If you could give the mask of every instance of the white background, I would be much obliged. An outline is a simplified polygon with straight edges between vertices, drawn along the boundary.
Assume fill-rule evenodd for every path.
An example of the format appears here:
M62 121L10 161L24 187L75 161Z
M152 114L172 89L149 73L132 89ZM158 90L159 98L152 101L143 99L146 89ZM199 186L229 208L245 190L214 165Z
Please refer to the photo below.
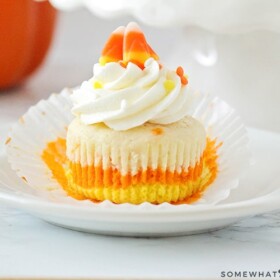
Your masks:
M260 31L236 35L218 35L214 36L207 34L214 41L218 54L217 63L213 66L205 67L198 64L194 57L195 48L205 48L204 40L205 34L189 28L181 29L172 27L164 29L148 27L142 24L143 29L149 42L161 57L161 61L171 67L182 65L189 76L190 84L195 88L222 97L238 111L247 125L276 131L280 132L280 115L279 111L280 97L280 33ZM64 87L76 86L92 75L92 67L98 60L103 45L111 31L120 25L124 25L133 19L128 17L105 21L92 15L86 10L81 9L73 12L65 12L60 14L54 41L48 57L44 65L21 87L0 93L0 119L5 121L16 119L27 110L29 106L36 103L39 99L48 97L50 93L59 91Z

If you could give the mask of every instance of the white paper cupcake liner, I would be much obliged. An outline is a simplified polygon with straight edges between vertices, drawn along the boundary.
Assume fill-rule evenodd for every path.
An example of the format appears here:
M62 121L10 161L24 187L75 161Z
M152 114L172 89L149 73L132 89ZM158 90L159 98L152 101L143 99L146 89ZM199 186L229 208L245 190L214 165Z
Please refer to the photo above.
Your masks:
M23 185L10 186L9 189L13 191L19 192L24 196L35 196L41 199L50 200L54 202L61 202L69 204L92 205L92 207L141 207L141 205L134 205L126 203L121 205L116 205L110 202L106 201L96 204L89 201L79 201L69 197L59 184L53 177L51 172L41 158L42 151L46 146L48 142L56 140L59 137L66 138L67 128L73 117L71 113L72 104L70 99L71 89L65 89L59 94L53 94L47 100L43 100L28 110L11 129L10 135L8 140L7 149L8 160L12 168L17 174L21 178L27 183ZM188 108L186 108L187 113L200 120L206 129L208 137L224 144L218 149L218 161L219 171L216 180L206 190L202 196L197 202L192 204L172 205L164 202L165 207L189 207L201 205L212 205L222 201L228 197L232 189L238 186L239 178L250 162L250 153L248 147L248 140L245 127L236 113L232 108L219 98L201 94L192 90L188 90L189 98ZM149 207L159 207L148 203L143 203Z

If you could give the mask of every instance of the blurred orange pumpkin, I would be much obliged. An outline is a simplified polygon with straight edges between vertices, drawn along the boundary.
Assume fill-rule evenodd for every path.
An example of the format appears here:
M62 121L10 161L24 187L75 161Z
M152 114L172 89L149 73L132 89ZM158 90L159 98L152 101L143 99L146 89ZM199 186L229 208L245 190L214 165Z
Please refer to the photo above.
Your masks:
M52 37L56 20L57 11L50 5L48 1L38 2L31 0L0 0L0 89L7 88L18 84L31 74L42 62L48 50Z

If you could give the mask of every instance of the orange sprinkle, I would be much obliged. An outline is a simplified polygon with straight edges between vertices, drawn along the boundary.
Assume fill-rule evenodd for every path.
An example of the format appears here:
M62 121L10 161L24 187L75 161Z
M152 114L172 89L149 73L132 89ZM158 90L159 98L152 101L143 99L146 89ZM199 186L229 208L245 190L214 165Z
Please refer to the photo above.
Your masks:
M152 134L155 135L159 135L163 134L163 129L158 127L159 128L156 128L152 129Z
M188 83L188 81L186 77L184 76L181 77L181 82L183 85L187 85Z
M176 74L180 77L182 77L184 75L184 71L182 67L180 65L176 70Z
M12 140L11 137L8 137L5 142L5 145L9 144L11 141Z

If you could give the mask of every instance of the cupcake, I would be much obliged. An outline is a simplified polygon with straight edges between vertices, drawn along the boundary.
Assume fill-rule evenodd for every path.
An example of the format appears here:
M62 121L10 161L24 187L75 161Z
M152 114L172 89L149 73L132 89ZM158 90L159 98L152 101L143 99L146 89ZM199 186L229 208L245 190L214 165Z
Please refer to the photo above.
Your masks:
M159 62L159 57L148 44L143 33L135 23L130 23L125 27L119 27L111 35L105 45L98 63L94 65L94 74L92 78L82 83L80 87L74 91L71 97L73 104L72 112L75 117L68 127L66 143L66 158L63 167L65 174L65 182L61 184L70 196L80 199L89 199L95 201L109 200L115 203L126 203L139 204L145 202L156 204L165 202L177 204L182 203L191 203L200 197L203 192L215 179L218 171L216 151L217 147L214 142L207 139L205 129L199 121L190 116L186 115L186 107L189 101L188 96L188 79L181 66L174 70L169 70ZM46 156L42 158L51 167Z

